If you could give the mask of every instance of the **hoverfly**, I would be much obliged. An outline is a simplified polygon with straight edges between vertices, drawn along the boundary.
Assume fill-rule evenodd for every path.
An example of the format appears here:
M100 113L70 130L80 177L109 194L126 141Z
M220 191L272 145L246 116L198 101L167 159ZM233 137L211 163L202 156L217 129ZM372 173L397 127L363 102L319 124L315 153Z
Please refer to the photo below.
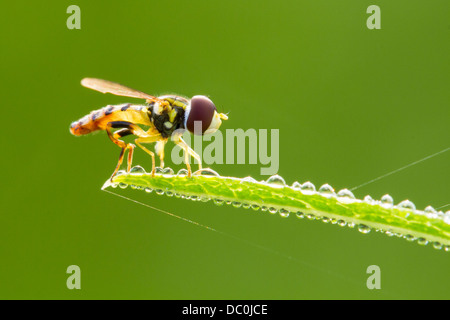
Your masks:
M173 141L184 150L184 159L190 177L192 173L188 157L192 157L198 161L199 169L202 168L200 156L182 139L182 133L186 130L194 134L203 134L216 132L223 121L228 119L226 115L218 112L214 104L207 96L197 95L189 99L180 96L170 95L155 97L140 91L132 89L117 83L105 80L93 78L83 78L81 84L85 87L104 93L109 93L120 96L145 99L147 105L137 105L129 103L117 105L109 105L98 110L93 111L79 120L72 123L70 127L71 133L76 136L85 135L98 130L105 130L112 142L121 148L119 159L111 179L116 175L123 161L124 155L128 149L127 172L131 170L134 149L136 144L152 157L152 175L155 175L155 154L141 144L156 142L155 151L160 160L160 166L164 168L164 147L168 140L172 136ZM121 138L130 135L136 136L135 144L124 142ZM194 130L194 123L201 120L201 130ZM151 127L146 131L138 125L145 125Z

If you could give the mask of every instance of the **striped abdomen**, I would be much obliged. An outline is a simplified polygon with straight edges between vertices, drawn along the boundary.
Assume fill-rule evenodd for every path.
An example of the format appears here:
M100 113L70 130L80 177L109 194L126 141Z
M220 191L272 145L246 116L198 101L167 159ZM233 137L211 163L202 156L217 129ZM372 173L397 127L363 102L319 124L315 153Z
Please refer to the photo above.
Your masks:
M99 130L104 130L109 122L116 121L127 121L136 124L151 125L149 118L149 111L147 107L148 106L127 104L123 104L119 105L110 105L98 110L93 111L79 120L72 123L70 127L71 134L78 136L87 134Z

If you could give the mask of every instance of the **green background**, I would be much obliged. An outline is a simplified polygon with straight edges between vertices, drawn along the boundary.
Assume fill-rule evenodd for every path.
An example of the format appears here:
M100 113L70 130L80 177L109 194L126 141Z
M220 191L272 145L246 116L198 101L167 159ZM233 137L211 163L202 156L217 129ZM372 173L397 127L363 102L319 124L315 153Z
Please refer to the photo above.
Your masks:
M55 299L450 299L450 254L373 232L365 236L352 229L245 210L146 194L135 190L120 190L121 194L221 231L214 232L100 191L100 187L113 171L120 150L103 133L75 138L68 131L70 123L93 110L109 104L141 101L97 93L80 86L82 77L96 77L116 81L151 94L176 93L183 95L207 94L230 118L221 128L280 129L280 174L289 182L310 180L318 186L329 182L336 190L353 187L449 147L449 1L325 1L99 1L7 2L1 9L2 156L0 234L0 298ZM449 151L354 191L357 198L369 194L376 199L389 192L396 202L409 198L419 209L431 204L436 207L449 203ZM221 175L262 178L259 165L213 165ZM81 267L81 290L66 289L66 268L73 264ZM366 289L366 268L375 264L381 268L381 290ZM81 7L81 30L68 30L66 8L73 3ZM373 3L381 7L381 30L368 30L366 8ZM137 149L135 163L149 168L151 159Z

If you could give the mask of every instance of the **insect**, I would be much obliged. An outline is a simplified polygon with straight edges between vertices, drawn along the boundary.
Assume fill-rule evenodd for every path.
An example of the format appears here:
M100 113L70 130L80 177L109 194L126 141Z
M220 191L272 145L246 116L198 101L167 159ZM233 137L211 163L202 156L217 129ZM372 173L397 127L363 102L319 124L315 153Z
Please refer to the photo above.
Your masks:
M85 87L104 93L109 93L120 96L145 99L146 105L137 105L129 103L117 105L109 105L98 110L93 111L79 120L72 123L69 131L76 136L85 135L98 130L106 130L107 134L111 141L121 148L119 159L111 179L116 175L123 161L126 151L128 151L127 168L128 173L131 168L135 144L152 157L152 175L155 175L155 154L141 144L155 143L155 151L160 160L160 167L164 167L164 146L170 138L184 150L184 160L188 170L189 177L192 173L189 162L191 156L198 161L199 170L202 166L200 157L182 138L183 132L187 130L191 133L201 135L215 132L220 126L223 120L229 119L226 115L218 112L214 104L207 96L197 95L190 99L174 95L168 95L157 97L135 90L114 82L93 78L83 78L81 84ZM129 135L137 136L133 143L127 143L120 139ZM142 129L139 125L150 126L148 130Z

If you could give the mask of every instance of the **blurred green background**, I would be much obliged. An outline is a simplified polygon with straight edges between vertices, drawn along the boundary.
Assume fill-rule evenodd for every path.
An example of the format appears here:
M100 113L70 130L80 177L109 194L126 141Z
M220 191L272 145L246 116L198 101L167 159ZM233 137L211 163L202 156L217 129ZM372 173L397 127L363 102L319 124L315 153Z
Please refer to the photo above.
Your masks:
M230 118L221 128L280 129L280 174L289 182L310 180L318 186L329 182L335 189L350 188L449 147L449 77L450 1L170 1L108 1L9 2L3 6L0 59L2 96L2 210L0 216L0 298L53 299L446 299L450 298L450 254L373 232L365 236L354 230L290 217L286 219L270 214L158 196L132 190L119 191L129 197L211 227L224 233L210 231L101 191L100 187L113 171L120 150L108 140L105 133L76 138L69 133L69 123L104 105L141 101L97 93L79 85L83 77L106 78L155 95L171 92L189 96L206 93ZM419 209L431 204L436 207L449 203L449 151L354 191L359 198L369 194L376 199L389 192L396 202L409 198ZM216 165L212 167L223 175L262 178L259 165ZM81 267L81 290L66 289L66 268L73 264ZM381 6L381 30L368 30L366 8L373 3ZM381 290L366 289L367 266L375 264L381 267ZM72 3L81 7L81 30L66 29L67 9ZM150 159L138 149L135 162L149 169Z

